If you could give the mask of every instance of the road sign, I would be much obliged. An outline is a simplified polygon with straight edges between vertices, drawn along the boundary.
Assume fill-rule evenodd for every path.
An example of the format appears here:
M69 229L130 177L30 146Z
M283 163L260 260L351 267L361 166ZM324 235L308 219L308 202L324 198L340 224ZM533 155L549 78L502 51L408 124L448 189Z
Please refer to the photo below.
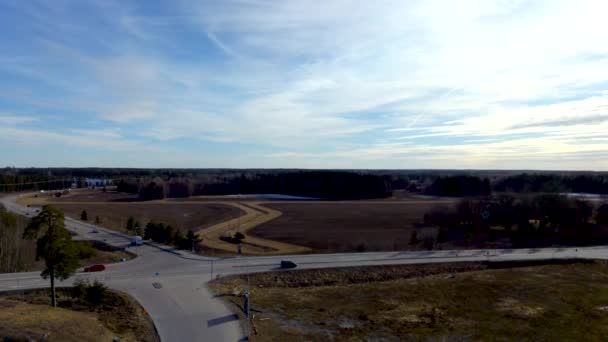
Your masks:
M243 296L243 310L247 318L249 319L250 311L249 294L247 291Z

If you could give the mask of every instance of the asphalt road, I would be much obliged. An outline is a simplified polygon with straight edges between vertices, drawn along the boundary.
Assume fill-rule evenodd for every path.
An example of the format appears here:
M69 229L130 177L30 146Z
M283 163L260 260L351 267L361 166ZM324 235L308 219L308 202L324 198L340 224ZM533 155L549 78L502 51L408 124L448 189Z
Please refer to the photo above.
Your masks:
M108 265L107 271L96 273L79 273L58 284L68 286L78 279L97 279L114 289L124 291L138 300L152 318L163 341L237 341L245 338L240 324L228 307L219 299L213 297L206 284L213 276L277 270L281 260L291 260L298 264L298 269L377 265L432 263L471 261L509 261L580 258L608 259L608 247L516 249L508 250L477 250L355 253L221 258L202 257L156 244L147 244L128 248L139 256L127 262ZM68 218L66 222L67 227L76 234L75 238L100 240L115 246L127 246L130 240L128 236ZM41 278L38 272L0 274L0 291L48 287L50 282ZM36 214L35 209L21 206L15 203L16 195L0 198L1 203L9 210L30 217Z

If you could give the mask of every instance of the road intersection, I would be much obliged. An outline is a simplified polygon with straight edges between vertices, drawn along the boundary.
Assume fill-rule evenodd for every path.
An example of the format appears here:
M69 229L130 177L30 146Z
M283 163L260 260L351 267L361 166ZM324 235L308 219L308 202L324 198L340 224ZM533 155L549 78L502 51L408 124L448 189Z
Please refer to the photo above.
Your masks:
M154 322L162 341L239 341L245 338L239 321L222 300L214 297L206 285L213 275L218 276L279 270L280 260L290 260L298 264L298 269L433 263L473 261L514 261L583 258L588 259L608 259L608 247L514 249L508 250L459 250L437 251L350 253L216 258L201 256L152 243L146 243L141 246L127 248L139 256L127 262L108 265L107 271L96 273L77 273L71 278L59 283L59 286L68 286L78 279L100 280L109 287L130 294L147 310ZM66 217L66 226L79 239L99 240L118 247L127 247L131 241L129 236ZM0 274L0 291L49 287L49 281L41 278L38 272ZM36 214L36 209L22 206L16 203L17 194L0 198L0 202L10 211L30 217Z

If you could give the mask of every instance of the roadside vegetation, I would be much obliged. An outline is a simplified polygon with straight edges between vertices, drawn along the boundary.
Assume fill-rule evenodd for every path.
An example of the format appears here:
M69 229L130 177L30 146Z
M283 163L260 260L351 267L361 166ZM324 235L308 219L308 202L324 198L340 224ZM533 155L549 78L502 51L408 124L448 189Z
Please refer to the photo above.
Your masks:
M71 235L65 226L65 221L63 211L47 205L42 208L39 214L32 218L23 233L23 239L36 240L36 259L43 259L45 267L40 275L44 278L50 278L51 294L51 306L57 306L56 297L55 279L63 280L69 278L80 266L80 259L84 259L92 257L95 253L94 249L88 246L74 242Z
M54 308L48 306L49 290L34 290L5 292L0 294L0 339L11 341L145 341L155 342L159 340L152 322L142 307L134 300L125 294L109 290L101 283L81 283L76 284L73 288L61 288L57 289L58 307Z
M36 260L36 248L37 242L34 240L23 239L24 232L29 222L28 218L8 212L4 208L0 206L0 273L22 272L35 271L42 271L45 267L45 262L41 259ZM135 256L130 253L116 249L101 242L91 241L73 241L77 249L83 251L79 255L81 258L81 264L111 263L130 259Z
M188 230L187 234L184 236L180 229L175 228L170 225L166 225L162 223L149 222L145 227L143 239L148 239L156 242L174 246L179 249L192 250L196 251L200 249L202 239L191 230Z
M214 281L211 285L212 289L232 303L236 311L242 310L242 295L250 282L251 311L254 315L252 341L275 341L279 340L300 341L319 340L330 341L389 340L441 341L464 340L489 341L544 341L569 340L604 341L608 330L608 267L605 261L554 265L482 270L485 266L479 263L446 265L399 266L329 270L309 270L258 274L230 277Z
M28 219L22 216L16 215L7 211L4 207L0 205L0 273L18 272L32 270L36 261L36 241L26 240L22 238L25 228L28 224Z
M608 205L597 206L588 201L555 194L545 194L530 196L515 196L503 194L493 196L463 199L455 206L437 206L424 215L424 224L439 228L435 236L428 236L421 242L430 249L435 245L449 242L466 247L540 247L554 245L595 245L608 242Z

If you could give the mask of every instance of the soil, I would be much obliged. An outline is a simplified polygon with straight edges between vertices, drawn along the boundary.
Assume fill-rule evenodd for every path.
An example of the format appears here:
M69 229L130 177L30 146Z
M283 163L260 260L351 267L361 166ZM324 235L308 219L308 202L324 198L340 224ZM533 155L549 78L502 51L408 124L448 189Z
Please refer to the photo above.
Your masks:
M281 216L276 219L258 226L248 233L252 236L310 247L319 252L346 251L406 250L419 248L409 244L412 231L422 223L423 216L435 206L448 204L432 200L418 201L387 201L309 202L296 202L266 203L262 205L282 212Z

